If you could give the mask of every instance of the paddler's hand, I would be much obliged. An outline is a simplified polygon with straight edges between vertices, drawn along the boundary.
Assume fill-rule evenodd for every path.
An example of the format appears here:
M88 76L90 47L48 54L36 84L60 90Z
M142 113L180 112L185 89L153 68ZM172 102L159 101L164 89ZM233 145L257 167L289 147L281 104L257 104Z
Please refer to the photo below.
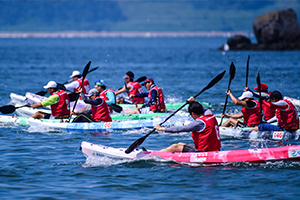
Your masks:
M231 90L229 89L226 90L228 91L224 92L228 95L232 94L231 93Z
M71 115L77 115L77 113L75 112L71 112Z
M158 124L153 128L159 131L165 131L165 128L163 126L162 128L160 124Z
M224 118L229 118L230 116L226 114L221 114L221 117Z
M196 101L195 100L193 96L191 97L186 101L189 103L194 102L192 101Z
M142 110L142 106L137 106L138 111L140 111L141 108Z
M134 98L136 96L132 94L129 95L130 98Z
M78 92L75 93L81 93L82 92L82 88L80 88L79 87Z
M244 92L248 90L248 88L250 87L246 86L245 85Z

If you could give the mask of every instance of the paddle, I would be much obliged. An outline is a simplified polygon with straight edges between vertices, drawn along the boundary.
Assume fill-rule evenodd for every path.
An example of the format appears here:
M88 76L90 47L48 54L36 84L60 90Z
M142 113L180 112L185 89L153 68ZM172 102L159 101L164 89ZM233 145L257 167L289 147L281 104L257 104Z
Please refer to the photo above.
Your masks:
M135 81L138 82L140 82L138 83L142 82L148 78L145 76L143 76L139 78Z
M249 67L249 63L250 55L248 55L247 63L246 72L246 86L245 84L246 88L248 85L248 81Z
M121 106L115 104L111 104L110 107L116 112L120 113L123 109Z
M234 62L231 62L230 69L230 77L228 87L228 91L230 88L231 82L234 78L236 69L233 63ZM225 112L226 111L226 107L228 99L228 95L226 95L225 104L223 110L223 116ZM219 125L221 125L223 120L223 117L221 117L221 121L220 121Z
M256 80L258 87L259 98L260 108L260 123L262 123L262 114L263 116L262 109L262 105L261 90L261 86L260 77L260 73L259 75L260 70L258 70Z
M0 111L4 114L8 114L13 113L16 109L20 108L28 106L26 107L31 107L29 105L25 105L17 107L16 107L13 105L8 105L0 107Z
M65 84L73 81L74 80L69 80L63 83L64 84L57 83L57 85L58 89L67 91L64 85ZM41 92L37 92L36 94L42 96L43 96L48 92L46 91L39 91ZM96 67L88 71L87 73L89 73L93 71L94 71L99 68L99 67L100 66Z
M156 130L155 127L154 129L144 136L140 138L137 140L126 149L125 153L129 154L130 153L135 149L140 146L147 137ZM225 70L217 76L204 88L197 94L193 97L195 98L205 91L212 87L222 79L226 71L227 70ZM169 116L161 123L159 124L161 125L163 124L169 119L173 116L180 110L188 104L188 102L187 102L183 105Z
M86 65L82 74L83 77L82 82L80 88L82 88L84 81L85 78L88 72L89 68L91 64L91 61L89 61L87 65ZM78 101L79 95L78 95L76 99L73 107L72 112L74 112L77 102ZM71 116L70 114L69 120L70 122Z

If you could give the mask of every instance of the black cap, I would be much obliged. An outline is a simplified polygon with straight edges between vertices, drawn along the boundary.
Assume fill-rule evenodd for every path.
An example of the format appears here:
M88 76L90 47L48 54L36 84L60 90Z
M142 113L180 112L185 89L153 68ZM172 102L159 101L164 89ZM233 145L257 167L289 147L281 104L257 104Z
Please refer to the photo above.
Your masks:
M281 100L283 99L283 97L281 93L279 91L275 90L276 91L271 92L270 97L270 99L274 99Z

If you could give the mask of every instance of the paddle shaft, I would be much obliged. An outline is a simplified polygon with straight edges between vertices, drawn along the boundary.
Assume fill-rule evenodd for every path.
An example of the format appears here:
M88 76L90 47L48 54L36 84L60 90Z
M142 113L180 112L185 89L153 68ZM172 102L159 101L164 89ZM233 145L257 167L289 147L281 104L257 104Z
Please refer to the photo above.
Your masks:
M127 154L131 152L143 143L144 140L152 133L157 129L153 128L149 133L137 140L131 145L130 146L125 152ZM201 94L201 93L215 85L218 82L222 79L226 71L226 70L224 71L213 79L210 83L197 94L193 97L195 98ZM187 102L184 104L178 109L174 112L161 123L159 124L161 125L163 124L185 106L189 103Z
M246 70L246 85L244 86L248 87L248 82L249 68L249 63L250 55L248 55L247 63Z
M235 74L235 67L233 63L233 61L230 66L230 77L228 87L228 91L230 88L231 83L234 78ZM228 95L226 95L225 102L222 114L224 115L225 113L228 100ZM223 117L221 117L221 121L220 121L219 125L222 125Z
M260 74L259 75L260 71L259 69L257 75L256 79L258 87L259 98L260 108L260 123L262 123L262 114L263 116L262 109L262 102L261 93L261 89Z

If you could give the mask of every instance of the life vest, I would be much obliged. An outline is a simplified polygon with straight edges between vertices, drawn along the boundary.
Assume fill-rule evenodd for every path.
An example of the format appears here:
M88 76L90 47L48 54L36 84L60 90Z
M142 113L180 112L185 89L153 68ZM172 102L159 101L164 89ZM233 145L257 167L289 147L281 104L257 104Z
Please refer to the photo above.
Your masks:
M131 86L131 89L129 90L129 94L135 95L137 94L141 94L143 91L142 87L139 82L135 82L137 81L133 82L129 82L127 85ZM134 100L137 104L142 103L146 102L145 101L143 97L135 97L133 98ZM133 100L132 101L131 99L132 103L134 103Z
M243 107L242 110L244 121L245 124L247 124L247 126L255 125L259 125L261 121L260 120L260 105L258 101L256 100L250 100L256 103L256 106L253 108L249 108Z
M218 123L214 115L210 114L209 115L205 115L200 117L195 120L198 121L202 121L205 125L204 129L198 132L196 131L192 131L191 134L196 149L200 151L215 151L220 149L221 145L220 136Z
M262 108L264 115L264 120L266 121L274 117L275 115L275 109L271 107L266 106L268 105L262 104Z
M107 104L104 99L101 104L97 105L98 106L91 105L92 116L95 121L100 122L111 122L112 120L110 116L109 109ZM96 100L98 98L102 98L99 96L97 98L96 96Z
M55 118L59 118L64 115L70 115L70 100L68 95L65 91L61 90L61 91L56 92L51 95L57 95L59 96L58 101L56 104L50 106L51 108L51 113Z
M90 90L90 86L89 81L85 78L82 86L82 90L84 94L88 94L89 90ZM84 78L78 78L80 79L76 80L79 84L79 86L73 90L75 91L73 92L78 92L79 88L80 89L82 83L82 79Z
M159 86L155 86L153 87L149 90L148 97L150 102L151 98L151 92L152 90L156 90L158 95L157 96L153 105L150 106L149 110L153 111L154 112L165 112L166 107L164 101L164 96L162 92L161 88L157 87Z
M284 101L288 104L288 108L284 109L276 108L276 115L278 119L278 126L286 129L290 129L294 130L299 129L299 119L297 110L293 104L288 100L282 100Z
M110 89L107 89L103 91L100 93L100 97L106 101L110 100L109 99L106 95L106 93L109 91L113 91L111 92L115 93L114 90L113 90L109 88ZM113 111L111 107L111 106L108 105L110 113L113 113ZM115 96L115 103L116 101L116 94Z

